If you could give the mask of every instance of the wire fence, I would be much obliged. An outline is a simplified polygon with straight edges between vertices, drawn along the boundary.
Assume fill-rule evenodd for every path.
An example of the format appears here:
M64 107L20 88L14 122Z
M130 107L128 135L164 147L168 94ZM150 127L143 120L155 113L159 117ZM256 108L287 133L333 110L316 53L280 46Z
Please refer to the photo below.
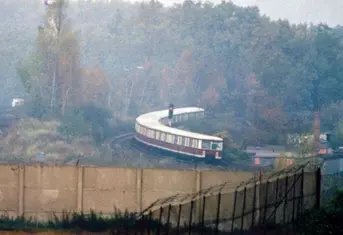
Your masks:
M283 230L291 231L295 229L295 222L305 210L320 206L321 186L321 174L319 166L314 166L307 163L287 168L281 171L257 175L249 180L238 185L233 185L228 182L205 189L193 194L179 194L166 198L158 200L145 209L142 214L142 218L146 218L157 221L157 229L149 232L152 234L246 234L254 230L257 235L256 229L266 232L272 227L277 227L281 224Z

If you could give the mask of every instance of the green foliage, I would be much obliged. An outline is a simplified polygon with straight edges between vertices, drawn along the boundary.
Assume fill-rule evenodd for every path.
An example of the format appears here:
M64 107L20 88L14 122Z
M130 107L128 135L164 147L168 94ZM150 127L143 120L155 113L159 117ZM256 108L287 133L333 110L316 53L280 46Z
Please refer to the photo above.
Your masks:
M79 109L70 109L65 113L61 120L61 124L58 128L58 131L62 134L68 138L79 137L85 136L90 134L90 126L91 128L89 121L85 119L83 112Z
M85 121L88 122L91 128L91 134L96 143L101 143L101 142L112 134L113 134L112 130L113 129L109 126L108 121L112 116L109 111L103 108L98 107L91 105L87 105L89 106L84 106L80 108L82 114Z
M137 231L143 222L146 229L147 227L156 228L157 222L153 220L142 219L138 219L134 213L127 213L129 212L121 213L115 213L111 215L107 216L97 213L91 210L89 214L82 213L64 213L59 217L54 215L53 219L46 222L41 222L35 221L31 219L26 219L23 217L19 217L15 218L3 216L0 217L0 230L24 231L49 230L59 230L78 231L101 232L116 231L120 230L123 231L127 229L129 230L133 229Z
M98 144L102 142L113 134L113 128L109 125L108 120L112 117L109 111L105 109L91 105L78 108L74 108L67 111L61 119L61 124L58 129L60 133L69 138L86 136L88 135L92 136L93 140Z
M237 163L248 163L250 159L249 155L246 153L236 148L226 148L224 147L222 154L222 158L230 162Z
M98 65L106 74L110 74L113 86L109 106L117 116L129 115L134 116L140 113L160 107L164 107L173 100L176 106L186 106L193 104L205 107L215 113L231 113L241 123L248 123L249 127L241 131L249 144L260 143L282 143L285 133L310 132L312 116L307 115L315 109L332 108L327 119L323 116L325 129L331 130L337 126L339 111L339 107L330 107L343 99L343 84L341 80L343 73L343 40L342 27L331 28L324 25L292 25L286 21L273 21L261 15L256 7L241 8L229 1L217 5L187 1L183 4L168 8L164 8L156 1L133 5L121 1L112 3L82 1L77 4L70 3L66 12L73 23L73 27L80 31L81 43L80 53L83 58L83 64ZM51 81L54 65L47 58L55 59L54 46L43 40L45 34L40 34L37 41L42 53L40 57L35 53L23 62L17 72L27 93L39 91L40 100L35 107L42 107L39 102L49 103L59 100L67 94L57 94L57 99L51 99L51 83L46 82L47 77ZM4 58L25 57L27 44L33 45L34 31L21 29L19 33L10 32L11 38L5 38L3 42L12 42L16 35L20 35L12 49L4 46ZM64 34L64 39L68 41L62 51L67 59L67 68L76 68L69 77L77 78L78 62L78 50L68 50L78 48L75 34ZM34 5L22 0L18 2L6 1L11 12L16 12L17 4L25 9L35 9ZM107 136L105 127L97 122L92 131L98 140ZM30 20L28 25L37 28L35 19L37 11L22 11L27 16L20 19ZM1 68L5 68L9 61L0 61ZM71 33L70 28L64 28L65 32ZM59 82L67 87L73 85ZM67 101L73 103L72 99L62 99ZM98 11L92 11L94 5ZM11 15L5 11L2 15ZM138 66L144 67L141 71Z
M341 146L343 146L343 120L340 120L337 124L337 125L334 130L330 135L329 145L334 149L336 149Z
M343 233L343 227L342 223L343 217L343 191L339 190L335 196L329 204L324 207L319 209L315 209L307 211L298 222L300 232L307 234L316 235L336 234L338 235Z

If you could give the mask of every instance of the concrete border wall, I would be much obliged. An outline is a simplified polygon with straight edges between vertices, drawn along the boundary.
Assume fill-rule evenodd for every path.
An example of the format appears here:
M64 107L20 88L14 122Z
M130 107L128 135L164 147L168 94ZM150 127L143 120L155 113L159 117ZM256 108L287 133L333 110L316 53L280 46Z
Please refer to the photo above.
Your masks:
M0 165L0 214L12 216L18 216L22 215L43 220L47 219L54 215L60 215L64 212L88 212L92 210L106 214L110 214L116 211L124 211L135 212L140 211L148 206L157 199L173 195L177 193L193 193L202 189L228 181L235 185L252 177L252 172L199 171L183 170L145 169L106 167L84 167L62 166L47 166L35 165L31 166L13 165Z

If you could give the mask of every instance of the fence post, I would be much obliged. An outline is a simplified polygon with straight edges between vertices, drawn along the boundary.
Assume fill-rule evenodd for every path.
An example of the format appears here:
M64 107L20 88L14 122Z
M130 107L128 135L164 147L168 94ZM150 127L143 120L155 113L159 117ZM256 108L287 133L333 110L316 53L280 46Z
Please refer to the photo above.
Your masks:
M269 181L267 181L266 186L265 195L265 199L263 213L263 225L265 225L266 221L266 217L268 205L268 201Z
M25 166L22 166L18 165L18 171L19 169L18 178L18 202L17 217L23 216L24 214L24 195L25 197L24 191L25 185L24 187L25 177ZM80 207L79 206L79 199L78 202L78 210L79 208L83 209Z
M316 171L316 190L315 188L316 192L316 201L315 208L319 209L320 208L321 192L321 168L319 167Z
M145 233L144 228L145 230L146 225L146 221L144 220L146 220L146 216L143 214L142 213L142 217L139 224L138 228L140 232L140 235L144 235Z
M170 221L171 205L170 203L168 207L167 222L167 226L166 230L167 228L166 235L170 234L169 233Z
M292 209L292 224L294 223L295 219L295 208L296 192L296 188L297 178L297 174L294 174L293 181L293 197L292 195L293 199L292 197L293 202Z
M245 210L246 202L246 193L247 189L245 186L244 190L243 203L242 207L241 222L240 231L241 235L243 233L244 221Z
M285 184L285 191L284 198L285 198L283 210L283 222L285 225L286 221L286 214L288 199L288 192L287 194L288 188L288 175L286 175Z
M162 221L163 208L161 205L160 209L159 218L158 222L157 235L160 235L160 231L162 222L161 219Z
M205 212L206 198L207 197L203 196L203 204L202 209L201 224L201 229L200 234L202 235L203 233L204 228Z
M178 212L177 227L177 235L179 235L180 231L180 223L181 217L182 207L182 203L181 205L180 203Z
M254 185L253 198L253 202L252 215L252 219L251 228L253 228L255 224L254 225L255 221L256 205L256 194L257 188L257 184L256 181Z
M301 181L300 196L300 211L301 209L300 213L302 214L303 213L304 199L304 169L302 169L301 174Z
M152 219L152 212L150 209L149 214L149 222L148 231L148 235L152 234L151 233Z
M192 199L191 204L190 214L189 221L189 233L187 234L191 235L192 227L192 220L193 212L194 202Z
M217 212L216 217L216 223L215 234L218 234L219 218L220 216L220 211L221 197L221 193L219 193L218 196Z
M274 209L274 224L278 223L277 222L277 214L278 204L277 206L278 202L279 186L279 178L277 178L276 183L276 190L275 194Z
M80 166L76 168L77 170L77 208L78 212L82 212L83 208L83 193L84 175L84 167Z
M234 193L234 200L233 205L232 220L231 229L231 233L233 233L234 229L234 227L235 214L236 206L237 192L237 188Z

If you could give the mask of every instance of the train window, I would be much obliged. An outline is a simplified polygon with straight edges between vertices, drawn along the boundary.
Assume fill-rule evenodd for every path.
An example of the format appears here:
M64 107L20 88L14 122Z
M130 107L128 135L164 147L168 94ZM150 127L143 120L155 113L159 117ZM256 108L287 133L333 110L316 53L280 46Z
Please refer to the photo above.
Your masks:
M220 142L212 142L211 149L216 150L222 150L222 143Z
M203 140L202 143L202 149L210 149L210 146L211 142L209 141Z
M178 145L182 145L182 136L177 136L177 143Z
M190 138L185 137L185 146L190 146Z
M160 138L160 132L158 131L156 131L156 134L155 139L159 140Z
M166 135L166 134L162 132L161 135L161 141L165 141Z
M193 148L197 148L198 147L198 143L197 145L198 142L197 139L193 139L192 142L192 146Z
M167 134L167 141L165 142L172 143L173 143L173 136L171 134Z

